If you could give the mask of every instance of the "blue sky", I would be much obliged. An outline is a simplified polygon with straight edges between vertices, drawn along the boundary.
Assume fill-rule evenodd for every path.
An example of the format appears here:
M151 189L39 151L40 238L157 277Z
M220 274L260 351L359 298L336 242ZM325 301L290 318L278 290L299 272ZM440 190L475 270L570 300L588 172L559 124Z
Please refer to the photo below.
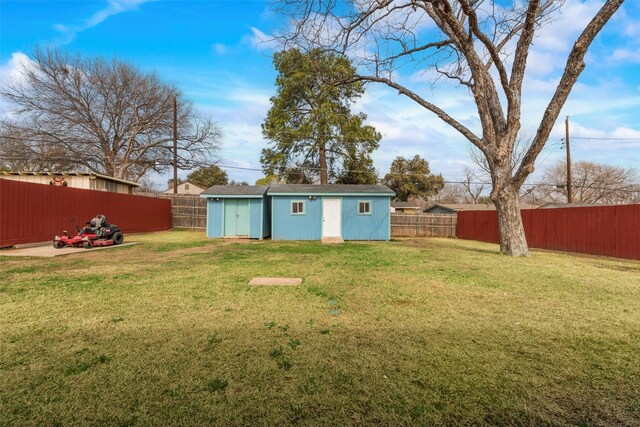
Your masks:
M268 143L261 136L260 125L269 107L269 97L273 95L275 74L271 60L272 44L261 42L282 25L282 19L272 12L268 2L254 1L149 1L139 0L61 1L0 0L0 70L3 79L11 75L28 57L36 45L54 44L85 56L118 57L179 86L200 110L213 116L225 133L220 157L223 164L245 167L259 167L260 150ZM563 119L568 113L571 117L572 135L578 137L639 139L574 139L571 153L575 160L590 160L630 167L640 168L640 1L629 0L596 40L587 58L587 66L555 127L549 144L538 160L540 170L564 156L557 143L564 134ZM433 170L452 180L460 178L464 165L471 165L466 141L425 110L382 86L371 85L356 107L369 115L369 120L383 135L379 150L374 154L375 167L384 175L395 156L420 154L429 160ZM568 0L556 20L540 32L529 60L523 100L523 127L532 133L552 93L571 45L602 2L598 0ZM455 116L473 126L475 109L466 91L449 85L430 87L419 69L401 69L397 78L443 106ZM231 178L254 182L262 173L228 169ZM164 176L155 178L159 182L166 180Z

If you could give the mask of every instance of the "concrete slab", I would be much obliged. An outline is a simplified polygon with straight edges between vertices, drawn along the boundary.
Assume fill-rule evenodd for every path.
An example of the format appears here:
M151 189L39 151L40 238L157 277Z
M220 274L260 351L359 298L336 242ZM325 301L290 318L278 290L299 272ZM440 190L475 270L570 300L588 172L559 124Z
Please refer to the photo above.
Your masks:
M326 244L340 244L344 243L344 240L340 237L324 237L321 239L321 243Z
M276 278L260 277L256 277L251 279L248 285L261 286L294 286L302 284L302 278Z
M139 242L131 242L119 245L115 245L99 247L89 249L68 247L59 249L55 249L50 242L45 246L32 247L16 249L10 249L0 250L0 256L27 257L51 257L83 253L90 253L96 251L119 247L129 246L139 244Z

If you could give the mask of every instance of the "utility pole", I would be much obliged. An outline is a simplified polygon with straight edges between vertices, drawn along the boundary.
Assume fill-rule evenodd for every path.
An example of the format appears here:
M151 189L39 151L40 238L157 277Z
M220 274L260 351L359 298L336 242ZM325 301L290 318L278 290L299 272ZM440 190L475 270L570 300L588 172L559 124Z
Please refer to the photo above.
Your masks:
M173 193L177 195L178 179L178 169L177 162L178 164L177 143L177 97L174 93L173 100Z
M569 116L566 116L565 123L566 136L565 139L566 146L567 164L567 201L569 204L573 203L572 190L572 186L571 163L570 147L569 130Z

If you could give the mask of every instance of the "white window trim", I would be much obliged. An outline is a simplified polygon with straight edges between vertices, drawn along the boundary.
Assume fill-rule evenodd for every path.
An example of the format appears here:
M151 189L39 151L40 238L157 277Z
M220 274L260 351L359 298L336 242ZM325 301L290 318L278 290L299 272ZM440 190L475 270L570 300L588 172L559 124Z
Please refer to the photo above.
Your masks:
M304 200L292 200L290 204L290 214L293 215L306 215L306 205ZM302 212L299 212L295 213L293 211L293 204L296 203L302 203Z
M370 200L358 200L357 209L357 214L360 215L372 215L372 204ZM369 209L369 211L364 213L361 213L360 210L360 204L362 203L368 203Z

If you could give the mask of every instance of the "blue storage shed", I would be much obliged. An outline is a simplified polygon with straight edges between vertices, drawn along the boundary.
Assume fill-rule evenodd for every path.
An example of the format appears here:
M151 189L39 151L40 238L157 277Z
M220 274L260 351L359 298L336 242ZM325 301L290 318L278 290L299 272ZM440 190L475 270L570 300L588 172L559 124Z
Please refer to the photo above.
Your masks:
M273 240L320 240L324 238L341 238L345 240L390 240L390 200L395 193L385 185L345 185L331 184L327 185L273 184L268 189L267 196L271 198L271 211L272 215L271 236Z
M269 186L238 186L216 185L204 191L200 196L207 199L207 210L206 233L207 237L237 237L261 239L267 237L271 234L271 213L269 199L266 193Z

